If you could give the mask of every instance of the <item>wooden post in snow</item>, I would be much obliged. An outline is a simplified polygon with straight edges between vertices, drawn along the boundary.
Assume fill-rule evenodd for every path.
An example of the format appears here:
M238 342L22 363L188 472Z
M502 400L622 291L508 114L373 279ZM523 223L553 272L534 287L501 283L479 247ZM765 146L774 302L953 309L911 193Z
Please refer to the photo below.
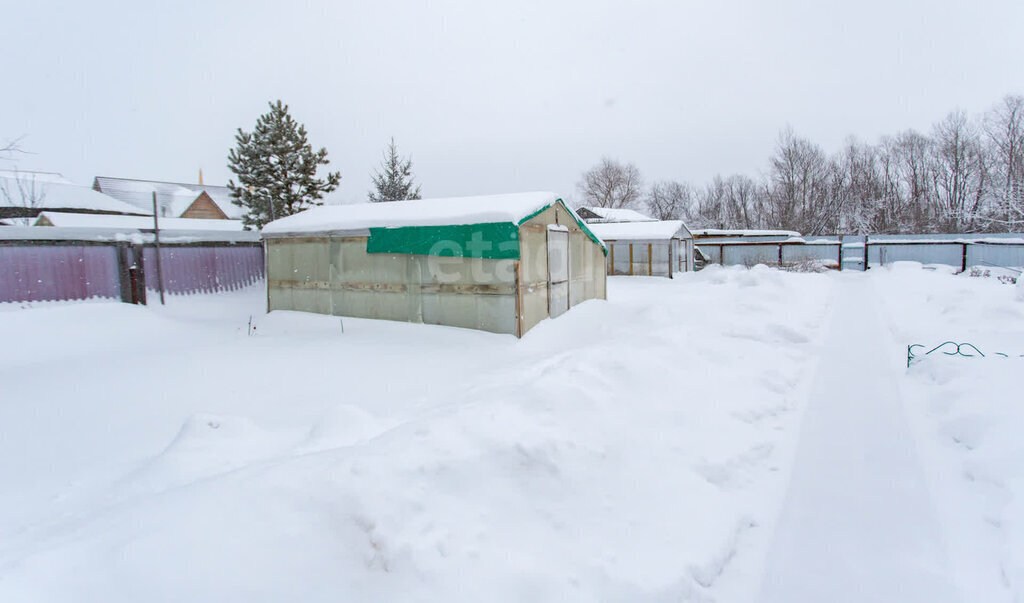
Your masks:
M165 304L164 288L162 274L161 251L158 218L157 195L155 190L152 194L153 205L155 244L155 251L158 289L160 297L161 305Z

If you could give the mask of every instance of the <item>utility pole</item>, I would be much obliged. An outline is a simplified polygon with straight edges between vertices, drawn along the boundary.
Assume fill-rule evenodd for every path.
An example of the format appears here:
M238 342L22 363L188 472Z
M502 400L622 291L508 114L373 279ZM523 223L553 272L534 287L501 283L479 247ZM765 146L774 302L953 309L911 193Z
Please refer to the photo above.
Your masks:
M161 253L158 217L157 196L156 190L152 192L154 222L155 244L155 251L157 274L158 289L160 297L161 304L165 306L164 288L162 274Z

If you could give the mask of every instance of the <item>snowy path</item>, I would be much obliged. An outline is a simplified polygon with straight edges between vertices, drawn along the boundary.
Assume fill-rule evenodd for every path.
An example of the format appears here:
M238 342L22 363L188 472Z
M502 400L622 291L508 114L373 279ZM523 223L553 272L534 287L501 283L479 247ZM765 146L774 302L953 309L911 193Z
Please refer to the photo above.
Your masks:
M883 347L884 335L868 278L852 278L840 287L832 327L802 426L791 481L768 560L759 600L764 602L913 601L931 602L959 600L948 569L942 534L925 481L924 474L904 414L897 384Z

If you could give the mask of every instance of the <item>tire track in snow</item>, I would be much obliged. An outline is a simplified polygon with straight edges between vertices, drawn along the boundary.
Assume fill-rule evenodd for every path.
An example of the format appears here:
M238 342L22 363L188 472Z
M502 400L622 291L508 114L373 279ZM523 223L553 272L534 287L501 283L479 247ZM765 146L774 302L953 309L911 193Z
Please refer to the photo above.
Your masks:
M959 598L949 573L942 534L910 430L904 418L899 391L882 344L884 338L868 279L851 277L842 285L824 355L803 421L791 481L765 569L759 601L794 603L804 601L955 601Z

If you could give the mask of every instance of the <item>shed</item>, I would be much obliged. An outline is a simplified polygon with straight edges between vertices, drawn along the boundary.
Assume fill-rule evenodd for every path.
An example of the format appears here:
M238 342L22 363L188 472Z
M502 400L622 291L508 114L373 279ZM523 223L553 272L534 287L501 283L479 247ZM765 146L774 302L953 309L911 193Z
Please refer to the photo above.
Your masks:
M605 242L609 250L607 258L607 275L617 275L667 276L672 279L674 272L685 272L694 270L694 254L693 237L681 220L630 222L589 224L590 229Z
M316 207L267 224L262 231L266 246L268 310L297 310L324 314L447 325L521 336L546 317L556 317L585 300L606 297L605 245L554 193L532 193Z

